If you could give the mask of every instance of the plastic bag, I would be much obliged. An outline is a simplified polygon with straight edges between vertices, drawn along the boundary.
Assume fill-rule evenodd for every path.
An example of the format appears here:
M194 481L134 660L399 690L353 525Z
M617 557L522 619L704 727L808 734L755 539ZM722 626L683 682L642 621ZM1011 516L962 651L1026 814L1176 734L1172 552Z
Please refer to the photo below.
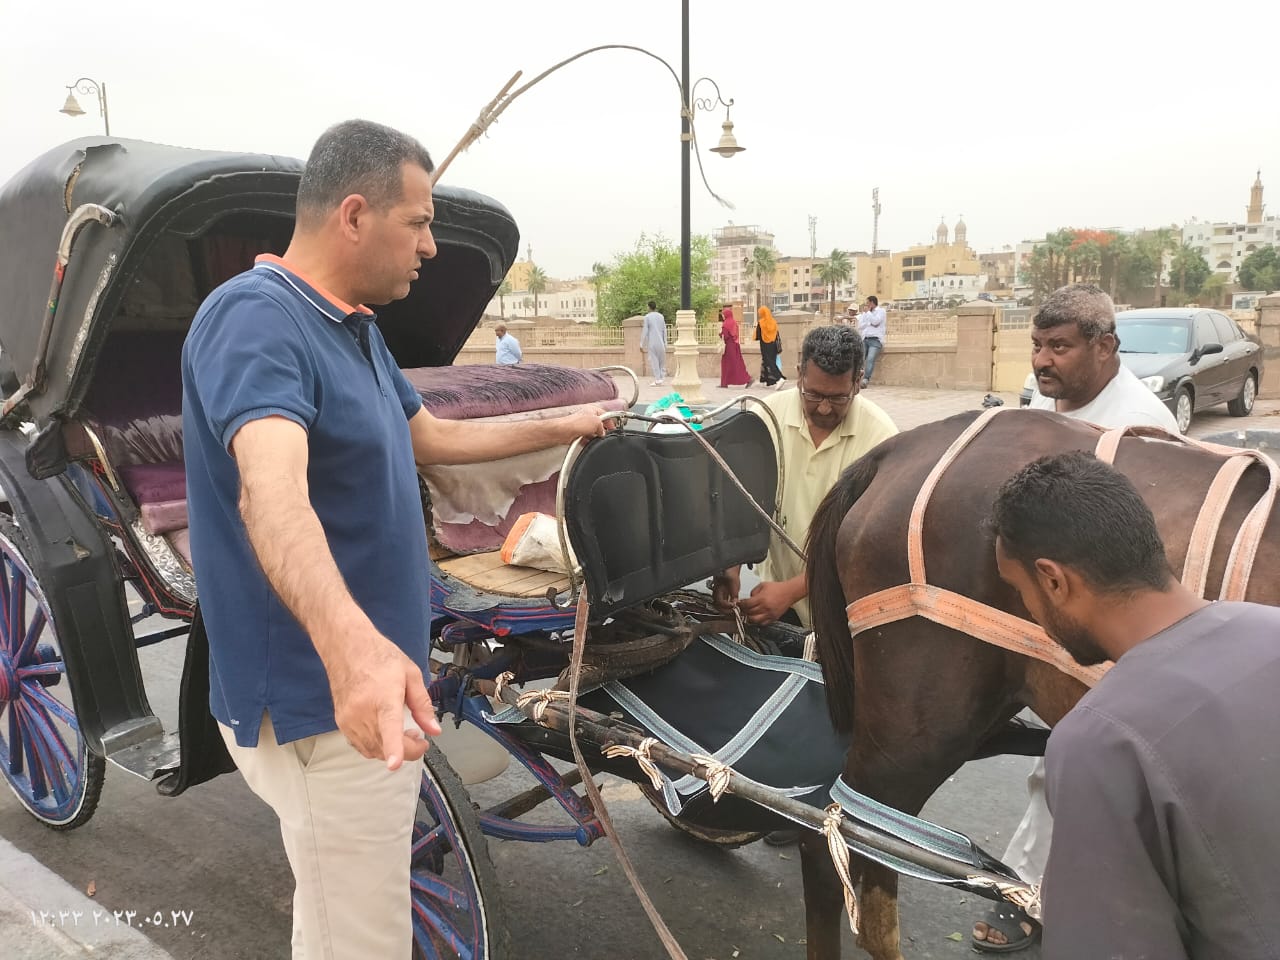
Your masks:
M645 410L645 416L655 417L661 414L683 420L690 420L694 416L692 409L686 405L680 393L671 393L649 404ZM649 432L664 433L687 434L689 429L674 423L650 425ZM702 424L693 424L692 429L697 430L702 430Z
M553 516L542 513L527 513L521 515L505 539L501 551L501 559L505 564L521 566L568 575L559 535L557 519ZM577 564L570 547L570 562Z

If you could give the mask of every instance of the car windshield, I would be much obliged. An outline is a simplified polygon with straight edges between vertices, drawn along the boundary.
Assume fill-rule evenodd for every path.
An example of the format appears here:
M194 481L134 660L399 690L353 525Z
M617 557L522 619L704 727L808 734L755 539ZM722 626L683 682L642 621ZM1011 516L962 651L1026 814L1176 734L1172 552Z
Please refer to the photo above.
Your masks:
M1133 321L1117 320L1117 332L1120 337L1120 353L1179 354L1190 352L1190 324L1186 319L1158 318L1149 320Z

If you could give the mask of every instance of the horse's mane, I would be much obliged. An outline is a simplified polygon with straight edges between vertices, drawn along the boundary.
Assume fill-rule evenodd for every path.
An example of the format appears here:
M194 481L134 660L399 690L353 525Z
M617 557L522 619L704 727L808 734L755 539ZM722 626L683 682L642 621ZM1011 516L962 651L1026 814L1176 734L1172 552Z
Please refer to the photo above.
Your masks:
M850 640L845 599L837 559L837 535L848 512L877 475L878 460L872 451L849 466L819 506L810 525L806 549L808 559L807 570L810 610L820 658L824 673L828 707L833 726L838 732L847 733L852 730L854 718L854 681L853 646Z

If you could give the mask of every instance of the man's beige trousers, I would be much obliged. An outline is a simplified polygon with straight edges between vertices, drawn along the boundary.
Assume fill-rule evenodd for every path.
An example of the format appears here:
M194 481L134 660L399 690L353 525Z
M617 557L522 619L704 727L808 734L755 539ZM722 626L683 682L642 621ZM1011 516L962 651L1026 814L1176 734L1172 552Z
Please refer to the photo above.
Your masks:
M264 714L257 747L239 747L230 728L220 725L223 739L250 788L273 808L279 818L284 845L296 882L293 906L292 960L410 960L412 946L410 883L411 840L421 773L420 762L405 762L398 771L388 771L383 761L363 758L337 730L279 746L269 717Z

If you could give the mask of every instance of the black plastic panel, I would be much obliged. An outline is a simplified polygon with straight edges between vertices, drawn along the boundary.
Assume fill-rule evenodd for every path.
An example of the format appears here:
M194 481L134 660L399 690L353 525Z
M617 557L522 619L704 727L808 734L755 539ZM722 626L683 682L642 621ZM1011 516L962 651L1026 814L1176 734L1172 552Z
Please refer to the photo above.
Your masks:
M659 434L622 431L588 443L571 468L566 490L566 518L570 541L583 569L593 619L600 619L625 608L682 587L734 565L762 561L768 550L772 530L697 440L688 434ZM702 435L728 464L757 502L773 515L777 486L776 453L766 422L751 414L737 414L702 431Z

